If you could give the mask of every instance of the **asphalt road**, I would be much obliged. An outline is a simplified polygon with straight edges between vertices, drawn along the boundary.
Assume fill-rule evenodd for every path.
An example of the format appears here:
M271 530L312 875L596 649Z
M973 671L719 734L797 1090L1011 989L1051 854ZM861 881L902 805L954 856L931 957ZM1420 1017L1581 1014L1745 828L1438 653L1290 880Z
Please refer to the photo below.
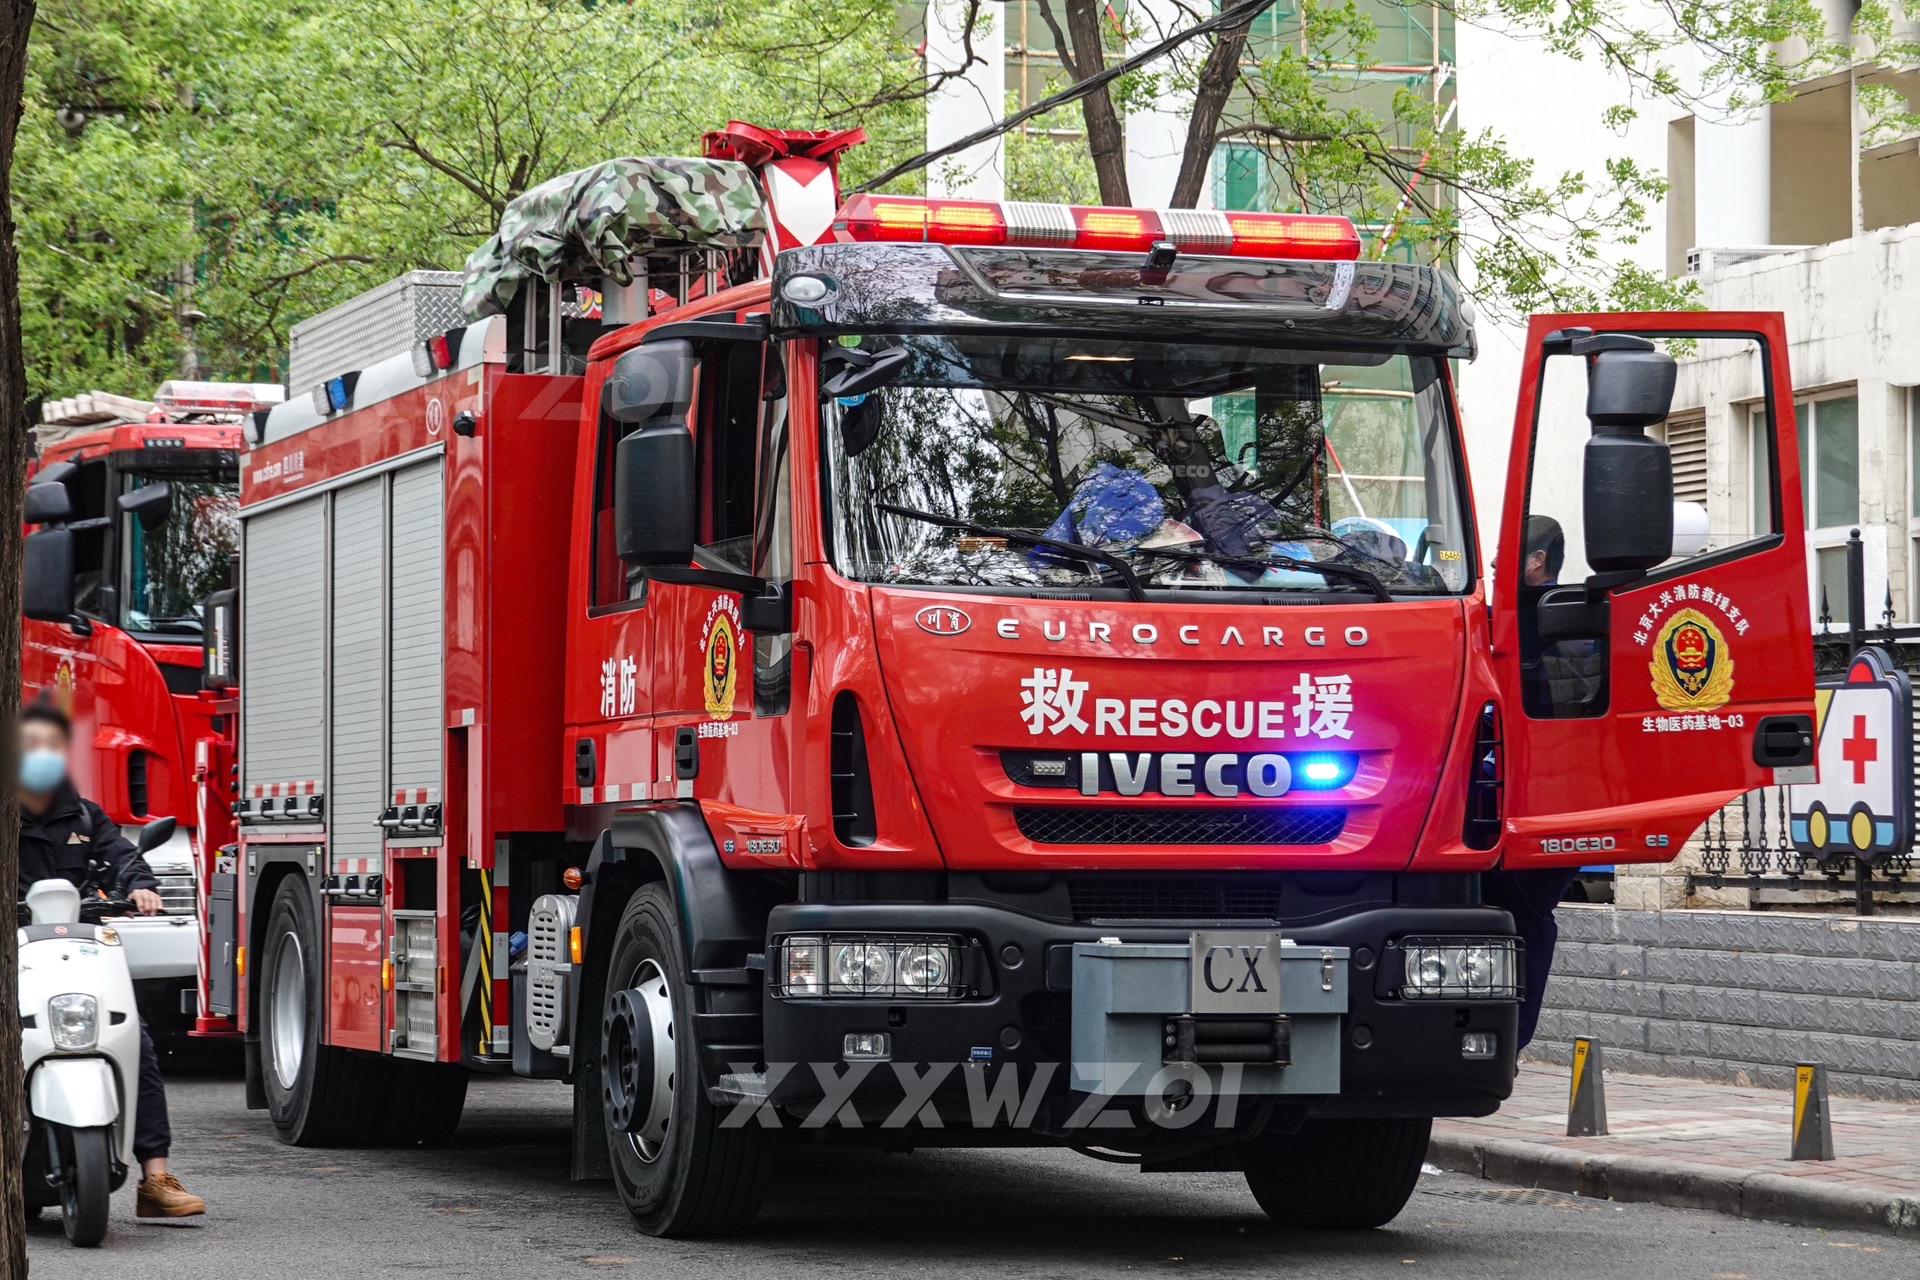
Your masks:
M1148 1175L1058 1152L793 1153L754 1235L730 1242L653 1241L631 1230L609 1187L566 1180L567 1094L558 1086L510 1080L476 1081L456 1143L444 1150L299 1150L278 1146L263 1115L246 1112L237 1080L199 1078L173 1084L176 1169L213 1207L198 1225L137 1224L131 1184L119 1194L107 1243L96 1252L69 1249L52 1215L30 1226L30 1261L35 1277L134 1280L218 1276L295 1280L417 1275L511 1277L612 1273L776 1280L833 1269L851 1280L915 1272L954 1276L1110 1277L1118 1273L1331 1277L1420 1275L1464 1280L1699 1277L1703 1280L1867 1280L1920 1275L1920 1244L1503 1188L1452 1174L1430 1176L1390 1229L1352 1234L1288 1234L1269 1228L1237 1175Z

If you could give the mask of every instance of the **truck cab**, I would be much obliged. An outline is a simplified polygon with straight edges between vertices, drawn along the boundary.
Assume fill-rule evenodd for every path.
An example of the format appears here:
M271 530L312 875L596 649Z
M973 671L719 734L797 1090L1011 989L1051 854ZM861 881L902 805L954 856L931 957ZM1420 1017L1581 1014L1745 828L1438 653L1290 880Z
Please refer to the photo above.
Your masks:
M1466 296L1443 268L1370 260L1345 218L837 195L835 161L856 138L734 125L697 159L615 160L529 190L467 264L464 325L330 378L267 415L242 470L240 844L213 1008L243 1027L252 1097L291 1144L446 1136L471 1069L570 1081L575 1176L610 1179L639 1229L666 1236L733 1230L752 1217L783 1137L895 1147L994 1142L1081 1146L1152 1169L1239 1170L1276 1221L1309 1226L1378 1226L1411 1194L1433 1117L1490 1113L1511 1090L1527 958L1512 916L1489 902L1487 875L1671 858L1708 813L1811 762L1812 675L1791 385L1778 315L1548 315L1532 320L1507 478L1475 501L1452 379L1477 344ZM1721 411L1746 414L1752 526L1683 539L1665 433L1679 342L1729 359L1749 381Z
M176 380L163 384L150 403L97 394L49 403L39 430L29 490L65 513L29 535L28 610L24 624L23 697L50 697L74 724L73 784L134 837L139 827L159 816L179 819L173 839L147 855L167 905L161 918L126 922L129 957L146 1016L159 1029L194 1027L200 957L199 900L207 833L223 844L233 829L225 804L217 804L210 823L201 816L198 745L230 734L219 697L206 689L202 676L204 602L226 585L237 549L238 463L247 417L281 400L279 387Z

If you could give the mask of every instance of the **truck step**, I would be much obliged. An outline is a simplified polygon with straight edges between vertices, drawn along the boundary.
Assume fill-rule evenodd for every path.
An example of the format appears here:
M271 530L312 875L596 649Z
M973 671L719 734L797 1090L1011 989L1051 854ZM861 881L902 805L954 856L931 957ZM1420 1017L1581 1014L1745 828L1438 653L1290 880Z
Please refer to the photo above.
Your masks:
M765 1072L742 1073L735 1072L722 1075L718 1082L708 1088L708 1100L716 1105L731 1106L743 1103L761 1104L766 1102L770 1095L770 1086Z

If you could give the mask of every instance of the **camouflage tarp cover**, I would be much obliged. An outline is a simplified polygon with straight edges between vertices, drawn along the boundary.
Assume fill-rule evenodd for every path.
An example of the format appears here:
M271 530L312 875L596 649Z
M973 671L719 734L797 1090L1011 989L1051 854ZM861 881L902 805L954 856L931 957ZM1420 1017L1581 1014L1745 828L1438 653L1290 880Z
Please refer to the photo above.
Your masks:
M505 312L522 281L534 277L547 282L608 276L622 284L630 282L629 258L667 243L728 250L756 243L770 224L756 181L747 165L732 161L686 158L622 158L556 177L516 197L505 209L498 232L467 259L460 305L471 319Z

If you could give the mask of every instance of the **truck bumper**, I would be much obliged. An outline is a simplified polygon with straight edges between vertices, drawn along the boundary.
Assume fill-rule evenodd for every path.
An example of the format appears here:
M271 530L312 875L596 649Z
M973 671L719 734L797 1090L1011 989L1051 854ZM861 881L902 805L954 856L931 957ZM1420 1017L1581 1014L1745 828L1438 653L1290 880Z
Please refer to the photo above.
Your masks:
M1167 1080L1159 1054L1163 1017L1181 1014L1164 993L1142 997L1114 996L1116 978L1088 960L1117 952L1178 957L1183 982L1193 926L1062 923L995 906L950 902L893 904L810 902L778 907L770 917L764 1047L770 1101L791 1110L803 1109L859 1068L859 1087L839 1094L856 1105L905 1096L916 1073L936 1064L960 1064L943 1087L954 1096L992 1092L995 1078L1010 1071L1023 1089L1040 1086L1055 1100L1087 1094L1133 1095L1150 1107ZM1206 1066L1204 1088L1221 1098L1229 1087L1257 1103L1284 1105L1296 1117L1489 1115L1511 1091L1515 1068L1516 999L1410 1000L1400 998L1398 939L1410 936L1513 937L1509 916L1491 908L1392 905L1277 929L1309 983L1287 982L1282 1012L1293 1027L1291 1062L1246 1067L1229 1081L1220 1067ZM954 999L784 997L778 993L781 938L825 934L900 935L945 934L965 940L967 992ZM889 1059L879 1064L849 1061L845 1052L849 1033L885 1033ZM1099 1062L1118 1046L1123 1056L1150 1057L1137 1073ZM1463 1041L1469 1032L1492 1034L1492 1055L1481 1036L1474 1057L1464 1056ZM1337 990L1316 980L1323 966L1338 979ZM1224 923L1203 927L1233 931L1245 926ZM1058 1108L1033 1112L1037 1124ZM994 1124L1019 1123L1001 1113Z

